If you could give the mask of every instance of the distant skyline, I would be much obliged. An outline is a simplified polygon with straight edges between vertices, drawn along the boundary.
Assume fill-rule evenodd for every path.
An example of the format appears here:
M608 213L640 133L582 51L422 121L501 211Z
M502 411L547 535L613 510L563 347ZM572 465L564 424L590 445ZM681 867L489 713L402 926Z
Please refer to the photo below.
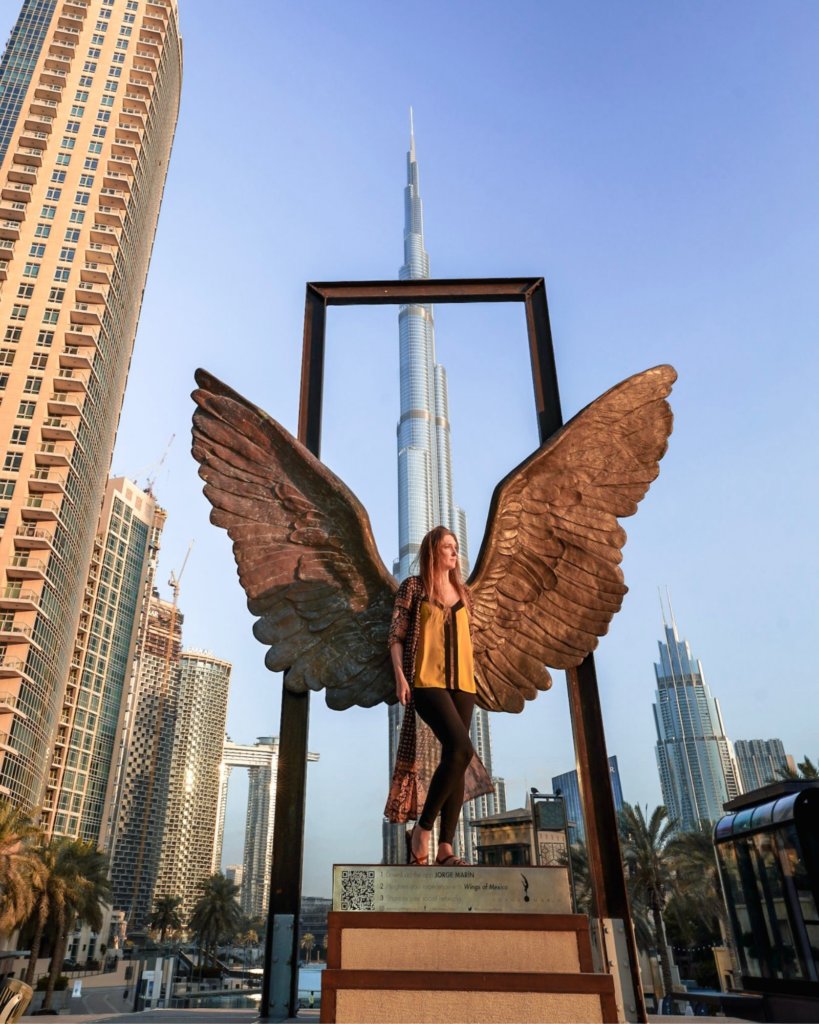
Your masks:
M412 104L423 155L427 239L437 277L545 275L565 418L626 376L661 361L676 365L675 428L659 478L631 520L623 565L630 592L596 654L609 754L617 754L624 792L631 803L660 804L651 707L660 616L656 587L669 585L679 621L706 668L731 737L777 736L797 759L819 756L813 708L817 669L819 450L817 241L819 237L819 96L815 87L819 8L814 3L554 4L521 1L510 16L484 0L469 5L416 2L412 18L424 28L424 47L406 29L406 9L354 0L346 4L246 1L225 14L217 0L179 0L185 74L181 111L112 468L141 484L155 472L157 500L169 511L157 577L161 588L196 539L181 587L186 646L205 647L234 664L227 729L240 744L279 731L280 680L266 671L226 537L211 525L189 446L193 370L201 364L296 430L305 281L391 277L399 263L407 108ZM469 547L477 552L493 486L538 444L522 313L501 307L437 307L438 359L447 366L459 504L470 510ZM367 506L385 565L397 550L395 453L396 309L334 309L330 314L323 457ZM329 895L331 862L379 860L386 760L385 709L333 713L317 697L311 704L310 747L322 755L309 769L304 894ZM509 807L574 763L564 681L558 672L554 687L516 716L492 716L493 757L506 776ZM237 784L230 794L223 863L240 863L245 797ZM11 30L17 3L2 6L0 29Z

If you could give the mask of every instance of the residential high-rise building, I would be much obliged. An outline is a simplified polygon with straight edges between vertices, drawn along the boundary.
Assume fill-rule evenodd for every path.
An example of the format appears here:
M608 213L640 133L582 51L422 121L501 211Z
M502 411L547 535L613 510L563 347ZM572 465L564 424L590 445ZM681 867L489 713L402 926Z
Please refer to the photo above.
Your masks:
M563 798L566 812L568 840L570 844L581 842L585 843L585 826L580 795L578 775L576 769L552 778L552 793ZM617 757L615 755L608 758L609 772L615 809L618 813L623 808L623 797Z
M279 737L263 736L254 744L237 744L225 736L220 774L216 837L212 870L217 871L221 863L229 779L233 768L247 768L249 777L240 905L247 916L256 917L265 915L269 902L269 891L272 861L276 790L279 756ZM319 754L308 753L308 762L318 762Z
M670 818L676 821L680 830L694 830L714 823L723 815L723 804L739 795L740 789L733 747L726 734L718 701L712 694L705 680L701 662L693 658L687 641L680 639L673 615L671 625L665 624L666 642L659 642L660 661L654 665L657 683L656 702L653 706L657 737L656 754L664 802Z
M180 686L180 660L182 616L174 604L161 600L155 592L150 600L140 636L134 681L124 726L116 798L112 810L107 847L111 860L112 906L125 912L129 928L145 926L152 910L163 840Z
M0 671L3 677L0 705L0 792L28 808L44 803L62 713L70 694L74 648L156 227L179 106L181 78L181 45L175 0L94 0L25 0L0 65L0 454Z
M177 713L159 870L155 892L155 896L179 896L182 900L180 911L184 919L188 919L200 894L196 888L213 873L219 811L219 786L231 669L231 664L205 652L188 651L181 653Z
M418 570L418 555L424 534L437 525L447 526L458 539L461 569L465 579L469 572L466 515L453 499L449 411L446 370L436 361L433 306L426 304L409 304L399 307L400 393L400 417L397 430L399 554L393 569L400 580ZM413 128L411 118L410 147L407 156L407 184L404 191L404 262L399 271L400 280L429 278L430 264L424 241L423 214ZM497 812L494 793L466 804L455 846L475 858L469 821ZM475 708L471 733L472 742L491 777L492 761L488 712ZM404 827L383 824L383 853L386 864L405 860ZM389 770L394 765L404 708L397 704L388 708Z
M96 844L102 843L112 792L117 738L133 668L136 641L149 572L152 579L164 515L152 496L122 477L109 480L89 571L69 677L59 724L43 810L43 820L50 834L74 837Z
M792 758L785 753L782 741L778 739L758 740L737 740L734 746L742 792L746 793L780 779L795 768Z

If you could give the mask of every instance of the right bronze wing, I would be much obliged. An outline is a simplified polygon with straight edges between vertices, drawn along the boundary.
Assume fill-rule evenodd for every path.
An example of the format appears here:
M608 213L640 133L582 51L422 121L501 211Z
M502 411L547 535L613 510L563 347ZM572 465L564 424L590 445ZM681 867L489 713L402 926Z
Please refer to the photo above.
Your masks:
M254 625L255 637L270 647L264 662L272 672L287 669L286 686L295 692L326 688L326 704L335 710L395 701L394 680L386 641L397 584L378 555L367 513L352 491L278 422L202 369L196 371L197 390L192 393L197 406L193 419L193 454L199 463L205 494L212 505L211 522L226 529L232 540L238 571L251 613L260 617Z
M667 399L677 375L671 366L659 366L626 379L587 406L498 484L493 497L484 541L470 582L474 599L473 616L478 705L489 710L518 711L551 683L545 666L562 669L578 666L603 637L627 590L619 564L626 535L617 520L633 515L659 470L674 420Z

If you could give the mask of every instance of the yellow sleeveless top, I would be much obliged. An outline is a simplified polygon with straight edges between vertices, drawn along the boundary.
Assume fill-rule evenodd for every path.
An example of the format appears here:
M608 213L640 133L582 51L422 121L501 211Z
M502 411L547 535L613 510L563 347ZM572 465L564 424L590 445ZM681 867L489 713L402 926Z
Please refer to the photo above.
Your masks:
M419 610L419 634L412 685L421 688L437 688L458 690L470 693L476 692L472 646L468 610L461 600L448 609L423 597Z

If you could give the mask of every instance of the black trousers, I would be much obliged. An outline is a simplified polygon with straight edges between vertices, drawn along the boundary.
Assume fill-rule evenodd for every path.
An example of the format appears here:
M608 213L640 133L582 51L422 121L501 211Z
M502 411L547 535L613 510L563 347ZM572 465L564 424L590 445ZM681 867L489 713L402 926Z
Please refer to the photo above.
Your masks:
M431 830L440 812L440 842L452 844L463 802L465 773L474 753L469 734L472 713L475 703L475 694L454 690L418 687L414 689L413 694L417 714L430 728L442 746L441 761L432 777L424 807L418 822L424 829Z

